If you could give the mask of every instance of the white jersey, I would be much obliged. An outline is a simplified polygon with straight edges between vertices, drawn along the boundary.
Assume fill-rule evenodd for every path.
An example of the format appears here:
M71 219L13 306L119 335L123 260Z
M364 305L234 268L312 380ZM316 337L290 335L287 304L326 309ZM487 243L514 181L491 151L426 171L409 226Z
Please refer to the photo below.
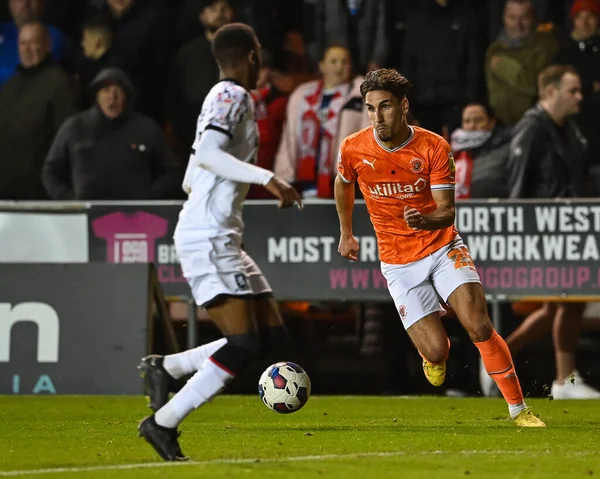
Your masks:
M250 185L225 179L195 165L192 156L188 165L187 178L189 174L191 191L181 211L175 233L176 244L192 243L197 240L226 236L232 237L240 245L244 224L242 218L242 207ZM213 87L205 98L198 120L195 140L192 155L201 154L196 148L203 132L209 128L227 134L231 139L227 152L243 162L256 163L259 138L252 98L247 90L231 80L222 80Z

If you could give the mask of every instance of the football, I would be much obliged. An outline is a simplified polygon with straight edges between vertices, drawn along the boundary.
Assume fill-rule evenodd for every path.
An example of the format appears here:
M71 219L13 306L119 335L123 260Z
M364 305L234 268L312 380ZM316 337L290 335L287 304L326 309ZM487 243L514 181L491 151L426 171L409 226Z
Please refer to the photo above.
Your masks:
M258 385L259 395L264 404L270 409L276 412L285 414L297 411L303 407L309 399L311 392L311 382L307 373L297 364L290 362L278 362L268 367L261 376Z

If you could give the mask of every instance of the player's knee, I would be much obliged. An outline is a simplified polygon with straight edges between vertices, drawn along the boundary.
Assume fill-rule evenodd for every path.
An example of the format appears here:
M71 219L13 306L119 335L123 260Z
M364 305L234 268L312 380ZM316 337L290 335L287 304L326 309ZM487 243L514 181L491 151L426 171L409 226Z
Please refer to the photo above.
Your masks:
M467 330L470 338L473 342L483 342L488 340L492 335L494 328L491 322L486 315L482 320L476 322L469 326Z
M215 352L212 357L219 363L237 375L240 372L254 360L260 357L262 349L262 342L258 331L254 331L243 334L227 336L227 344Z

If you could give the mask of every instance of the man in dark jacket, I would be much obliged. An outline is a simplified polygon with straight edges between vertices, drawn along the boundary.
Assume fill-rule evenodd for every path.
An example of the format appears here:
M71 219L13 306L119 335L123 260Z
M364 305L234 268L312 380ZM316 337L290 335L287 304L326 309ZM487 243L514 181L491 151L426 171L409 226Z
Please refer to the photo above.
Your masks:
M509 130L498 125L493 110L487 104L476 102L468 104L462 111L462 127L454 131L451 138L452 149L454 153L456 169L456 199L479 198L506 198L508 194L508 188L507 167L511 135Z
M586 141L572 117L578 112L582 97L580 77L572 67L552 64L540 73L538 84L540 99L538 104L526 112L514 129L509 162L510 198L566 198L586 195L586 184L587 170L585 162ZM600 398L600 393L586 384L576 370L576 349L583 313L583 303L545 303L541 309L531 314L506 341L513 353L535 338L542 331L552 331L555 349L556 379L552 384L551 393L554 399L577 399Z
M75 111L76 96L74 92L73 83L64 71L54 63L51 54L51 38L46 27L37 21L23 24L19 33L19 51L20 63L17 73L7 81L0 90L0 199L37 200L47 199L40 177L44 160L54 137L62 122Z
M177 198L183 173L168 148L162 131L155 121L131 110L135 92L126 74L117 68L107 68L99 73L90 86L91 92L96 95L96 104L90 109L72 116L62 126L55 139L44 165L43 176L44 185L50 197L59 200L133 200Z
M555 63L572 65L577 71L582 83L583 100L581 104L581 111L575 118L588 142L588 158L593 166L591 170L595 196L600 195L600 136L598 126L598 118L600 114L600 36L598 32L600 21L600 0L577 0L573 3L570 13L573 24L572 30L562 43Z

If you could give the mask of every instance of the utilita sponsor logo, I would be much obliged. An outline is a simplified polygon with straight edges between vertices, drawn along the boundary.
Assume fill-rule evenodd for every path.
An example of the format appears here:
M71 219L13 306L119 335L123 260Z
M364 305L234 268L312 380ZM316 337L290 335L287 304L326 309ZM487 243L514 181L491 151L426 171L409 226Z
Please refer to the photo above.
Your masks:
M368 186L369 191L373 197L391 197L401 199L408 198L425 189L428 183L426 179L420 178L411 185L404 185L400 183L379 183L374 186Z

